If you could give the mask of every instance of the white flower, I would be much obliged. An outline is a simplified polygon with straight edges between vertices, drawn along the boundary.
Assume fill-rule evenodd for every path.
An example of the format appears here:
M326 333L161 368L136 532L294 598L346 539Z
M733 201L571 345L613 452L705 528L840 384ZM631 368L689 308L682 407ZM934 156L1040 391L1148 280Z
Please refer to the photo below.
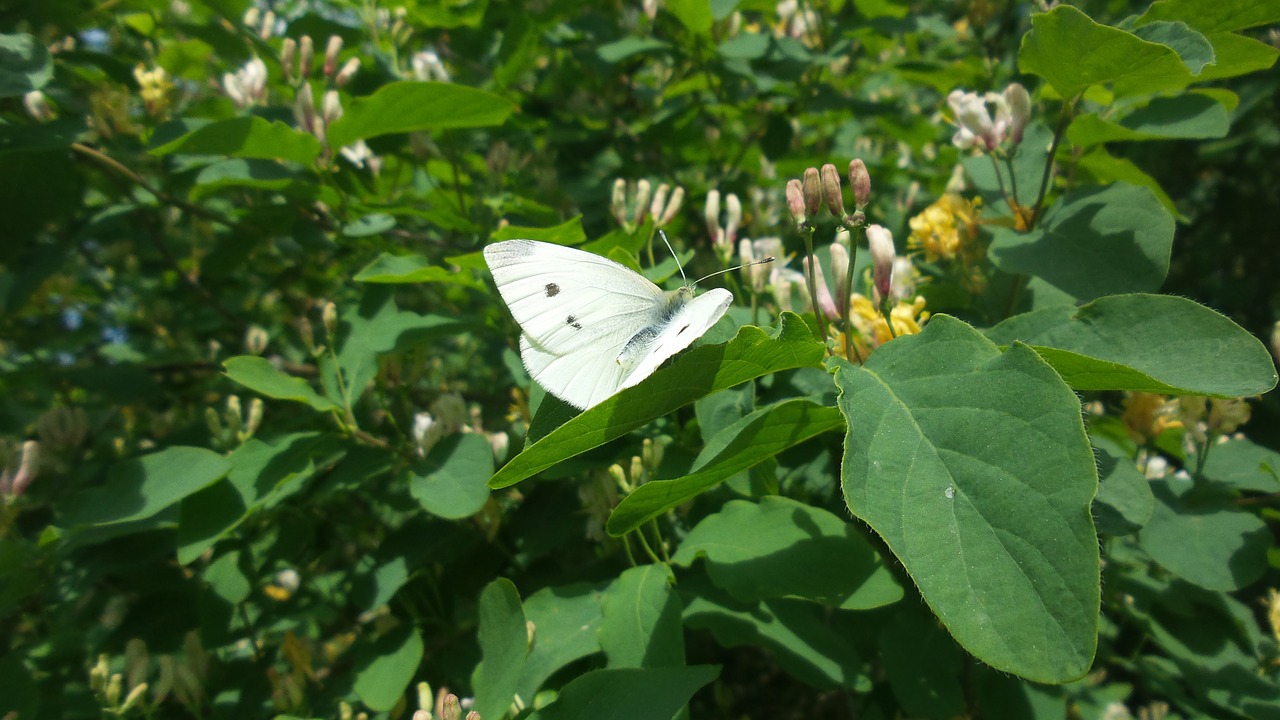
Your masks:
M265 64L259 57L255 57L234 73L225 73L223 79L223 86L226 93L239 108L245 108L255 105L264 98L267 78L267 69Z
M413 74L416 79L422 81L436 80L442 82L451 82L449 73L443 64L437 53L431 50L423 50L413 55L410 62Z

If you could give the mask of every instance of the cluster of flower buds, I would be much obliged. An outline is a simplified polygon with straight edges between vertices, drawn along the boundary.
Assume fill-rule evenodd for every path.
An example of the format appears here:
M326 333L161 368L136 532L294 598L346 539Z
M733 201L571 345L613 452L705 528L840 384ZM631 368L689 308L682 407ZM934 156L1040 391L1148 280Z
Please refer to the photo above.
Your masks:
M410 60L412 74L415 79L423 81L451 82L451 77L438 54L433 50L427 49L415 53Z
M242 21L249 30L257 34L260 39L267 40L277 33L277 15L272 11L262 12L260 8L252 6L243 14Z
M655 228L664 228L673 221L683 203L685 192L683 187L677 186L673 189L666 183L660 183L655 192L648 179L640 179L631 188L623 178L617 178L614 183L611 195L611 213L618 222L628 233L643 225L647 218L652 217Z
M803 180L793 179L786 185L786 197L789 211L797 225L804 226L821 211L824 205L837 220L846 227L855 227L865 223L864 210L869 203L871 187L869 174L862 160L854 159L849 163L848 176L852 188L855 205L854 213L846 214L839 170L832 164L825 164L821 169L810 167L804 173Z
M743 214L742 205L737 195L731 192L724 196L724 225L721 224L721 192L717 189L712 189L708 194L704 210L704 217L709 237L718 255L726 262L736 245L737 234L741 226Z
M220 414L214 406L206 406L205 415L206 422L215 443L227 448L237 447L252 438L262 421L264 412L264 405L261 398L254 398L250 401L247 417L242 409L241 401L238 395L230 395L227 399L225 412Z
M286 78L289 82L304 81L310 76L314 59L315 45L311 36L304 36L296 42L293 38L287 38L282 42L280 61ZM331 35L327 41L322 68L323 77L331 80L338 88L347 85L359 70L361 63L358 57L351 57L339 66L340 55L344 42L339 35Z
M1031 113L1031 101L1028 92L1019 83L1012 83L1001 93L990 92L982 95L957 89L948 94L947 101L954 115L958 128L951 142L957 147L964 150L976 147L988 151L994 151L1007 141L1014 147L1020 144Z

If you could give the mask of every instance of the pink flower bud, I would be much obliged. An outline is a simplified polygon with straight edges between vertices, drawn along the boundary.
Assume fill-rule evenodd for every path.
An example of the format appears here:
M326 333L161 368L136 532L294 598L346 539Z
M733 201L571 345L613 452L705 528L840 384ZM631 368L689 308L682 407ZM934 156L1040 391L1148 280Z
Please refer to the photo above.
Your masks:
M870 225L866 231L873 268L873 280L875 289L880 298L888 298L891 290L895 252L893 237L890 231L878 225Z
M801 180L793 179L786 184L786 197L789 210L794 220L798 226L803 226L807 220L805 204Z
M353 57L346 62L336 75L334 79L335 84L339 87L345 87L359 70L361 63L360 59Z
M637 189L635 199L634 224L638 226L642 224L645 220L651 193L651 183L646 179L642 179L637 182Z
M805 170L803 181L803 196L807 215L811 217L816 215L822 208L822 194L820 174L817 168L810 167Z
M665 183L660 183L653 195L650 205L649 212L656 222L660 221L662 216L670 189L669 185Z
M849 169L849 178L855 202L856 209L863 210L869 203L871 188L870 176L864 163L861 159L855 159L850 162Z
M685 194L685 189L681 186L677 186L672 193L668 201L660 219L660 226L666 226L671 222L677 214L682 205Z
M821 264L811 262L813 257L804 257L803 264L807 275L812 267L819 309L827 318L834 319L839 317L839 312L833 297L826 283Z
M343 39L337 35L331 35L327 43L324 61L323 72L326 77L332 76L337 68L338 56L343 46Z
M823 165L820 171L820 176L822 187L822 195L828 209L837 220L842 220L844 216L844 208L840 175L834 164L827 163Z
M717 189L713 189L708 192L704 209L704 219L709 235L715 243L720 230L719 222L720 210L720 193Z
M299 79L306 79L309 75L311 71L314 55L314 43L312 37L303 35L299 43L298 66L297 74Z
M729 243L734 241L741 224L742 216L742 206L736 194L731 193L726 196L726 222L725 229L726 239Z
M286 38L283 42L280 59L286 81L292 82L294 78L294 61L297 53L298 43L292 38Z
M835 294L837 298L844 298L850 290L845 285L848 272L850 259L848 251L843 243L849 242L849 234L847 230L842 230L837 233L836 239L830 247L830 262L835 288Z
M611 195L611 211L615 218L620 224L625 225L627 220L626 203L626 181L621 178L617 178L614 183Z
M326 127L342 116L343 110L338 91L334 90L328 90L323 97L321 113Z
M1011 142L1015 145L1020 144L1031 114L1031 99L1026 89L1018 83L1012 83L1004 90L1004 97L1009 108L1011 117L1009 132Z

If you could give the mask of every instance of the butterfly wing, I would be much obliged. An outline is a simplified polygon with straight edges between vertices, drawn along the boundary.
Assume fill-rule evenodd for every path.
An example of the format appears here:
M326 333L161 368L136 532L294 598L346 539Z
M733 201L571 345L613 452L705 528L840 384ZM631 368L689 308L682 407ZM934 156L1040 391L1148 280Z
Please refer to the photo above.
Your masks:
M563 354L552 353L537 344L526 334L521 335L521 355L526 368L534 379L550 393L579 409L586 409L610 397L619 390L628 369L616 362L616 356L625 342L594 346L585 346Z
M723 316L732 302L733 296L728 290L717 288L691 299L677 311L654 339L640 360L623 380L619 389L634 386L649 376L666 360L687 347L708 330Z
M641 275L615 262L585 251L531 240L510 240L486 246L484 255L500 293L520 327L539 350L560 356L586 347L599 348L619 342L623 343L641 329L654 323L664 301L663 291Z

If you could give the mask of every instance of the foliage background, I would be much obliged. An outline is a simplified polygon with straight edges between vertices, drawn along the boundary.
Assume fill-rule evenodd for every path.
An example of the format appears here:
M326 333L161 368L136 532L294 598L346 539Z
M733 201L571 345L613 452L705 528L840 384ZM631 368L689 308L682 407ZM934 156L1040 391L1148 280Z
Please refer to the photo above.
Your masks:
M861 157L873 177L869 220L893 230L905 255L911 219L940 197L966 154L951 145L947 93L1027 84L1046 134L1064 105L1054 87L1018 65L1037 5L1011 2L570 2L272 3L247 25L245 0L26 1L0 8L0 204L7 220L0 264L0 423L7 494L0 518L0 717L161 716L409 716L447 686L489 718L508 713L511 695L551 718L593 698L643 717L670 717L688 702L692 717L980 717L1271 716L1278 705L1275 519L1280 418L1274 393L1251 401L1253 420L1213 466L1179 426L1128 434L1131 385L1078 389L1104 479L1149 469L1151 456L1192 473L1205 497L1171 499L1173 479L1155 478L1142 527L1141 500L1108 498L1125 523L1096 508L1104 562L1096 654L1085 677L1046 679L951 640L960 623L916 590L917 575L872 518L847 507L835 389L812 349L813 313L772 340L739 333L728 353L771 352L762 369L687 407L639 407L636 423L577 455L554 455L537 479L490 492L484 483L522 448L568 418L529 383L515 351L516 331L477 254L488 242L522 236L583 245L670 278L675 265L648 251L654 221L626 228L614 210L614 179L683 187L685 206L664 229L698 276L724 266L701 211L711 190L743 200L742 238L779 237L792 257L805 252L782 189L807 168ZM1249 12L1253 59L1200 85L1214 88L1231 126L1124 142L1064 144L1051 203L1076 188L1137 177L1163 191L1178 221L1164 292L1214 308L1269 345L1280 310L1274 208L1280 208L1274 4L1166 2L1176 18ZM799 435L655 522L650 564L635 533L624 540L605 530L619 494L651 479L688 476L730 432L775 437L788 421ZM970 293L955 266L927 265L927 308L987 329L1006 317L1013 277L980 262L989 293ZM736 326L785 327L776 297L749 311L747 278L726 276L743 304L709 341L729 341ZM1078 111L1121 121L1162 93L1111 94L1101 82ZM1145 3L1073 3L1096 22L1130 28ZM786 534L795 517L822 529L817 554L789 555L805 538ZM305 82L281 54L311 36L316 56ZM12 491L29 440L41 450L26 492ZM1224 354L1199 374L1234 378L1236 355ZM1103 146L1115 160L1103 171L1080 160ZM825 249L837 230L824 216L813 239ZM760 553L743 561L717 554L738 543ZM334 91L344 117L326 117L325 92ZM984 220L1003 214L988 192ZM259 57L265 82L243 74ZM326 68L325 46L344 40Z

